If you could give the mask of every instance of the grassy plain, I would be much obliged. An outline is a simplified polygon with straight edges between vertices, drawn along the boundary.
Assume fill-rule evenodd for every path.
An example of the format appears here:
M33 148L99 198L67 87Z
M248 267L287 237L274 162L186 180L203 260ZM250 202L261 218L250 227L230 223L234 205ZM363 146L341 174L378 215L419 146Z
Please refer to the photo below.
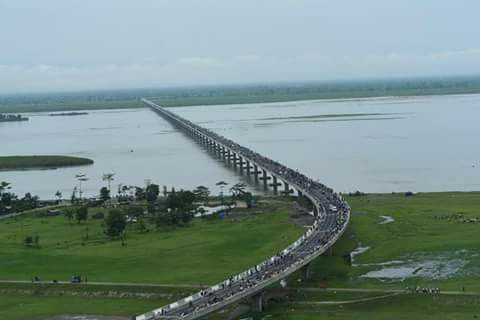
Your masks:
M13 170L27 169L36 168L51 168L64 167L86 165L93 164L93 160L85 158L68 156L44 155L35 155L31 156L0 156L0 171Z
M301 304L296 302L290 303L287 302L270 305L268 310L262 314L253 315L253 319L298 320L351 319L360 320L383 320L388 319L421 320L425 319L432 320L453 320L474 319L480 316L480 296L438 296L398 295L391 297L385 298L368 302L350 304L324 305Z
M467 290L480 291L480 261L479 257L480 223L463 222L463 219L471 219L480 218L480 192L465 193L455 192L445 193L420 193L408 198L401 194L371 194L360 197L349 197L348 200L353 209L353 218L347 234L334 246L334 257L321 257L314 262L314 278L311 285L327 285L333 287L377 287L400 288L419 286L439 287L445 290L461 290L464 285ZM380 263L387 263L395 260L416 262L429 261L439 261L440 267L452 260L464 261L465 265L454 275L428 278L413 277L402 281L370 279L360 277L369 271L381 269ZM355 257L354 266L349 266L345 261L344 256L360 245L371 249ZM386 224L379 224L383 219L379 216L391 216L396 221ZM458 219L451 218L458 213L464 218Z
M104 234L101 220L91 219L84 223L69 222L64 216L50 217L23 216L6 220L0 223L0 279L29 280L35 275L46 280L67 280L74 274L86 275L89 281L149 283L172 284L212 284L259 262L266 257L274 254L298 237L302 230L289 222L290 202L276 201L269 204L261 203L256 214L240 215L233 215L223 220L196 219L191 226L170 230L154 230L153 225L149 233L139 233L132 225L127 234L127 246L122 246L120 241L109 241ZM23 239L29 235L38 235L40 239L40 248L28 248L23 245Z
M197 220L191 227L140 234L130 230L126 247L121 247L120 242L105 241L99 223L92 220L88 223L90 239L84 240L87 225L70 224L63 217L47 218L24 217L0 222L0 279L27 279L36 274L48 279L65 279L74 273L88 274L89 281L146 282L183 284L213 283L232 273L237 272L271 254L298 236L301 231L288 220L288 204L276 201L269 204L262 204L261 213L242 216L233 216L224 220ZM466 286L466 293L480 292L480 262L477 255L479 239L480 223L467 223L450 217L460 214L466 219L480 217L480 192L465 193L450 192L446 193L420 193L408 198L401 194L373 194L357 197L347 197L354 213L348 233L334 246L334 256L321 256L313 263L313 278L305 283L299 283L295 274L289 281L289 287L319 288L323 287L403 289L407 286L439 287L443 291L452 290L462 292L462 287ZM320 319L471 319L480 316L480 296L403 294L365 302L332 305L314 304L320 301L343 301L375 297L383 293L306 291L301 290L287 301L272 302L263 314L251 314L257 319L303 320ZM63 296L63 305L48 295L22 297L3 293L10 305L0 315L15 320L20 319L23 311L22 303L27 305L32 315L37 315L39 311L51 314L78 313L76 305L85 304L84 313L130 315L163 304L152 299L112 299L98 298L94 301L105 301L105 308L90 303L91 298ZM458 272L446 278L430 279L417 277L405 280L383 281L360 277L367 272L383 267L377 264L397 260L434 259L437 255L457 260L459 251L466 262ZM35 231L41 236L41 249L25 248L21 243L22 237ZM360 244L371 248L356 257L354 266L350 266L344 257ZM379 216L391 216L396 221L386 224L379 224L383 219ZM211 319L224 319L218 314ZM115 306L123 307L116 311Z
M11 320L35 320L39 319L43 320L48 317L66 314L87 314L106 315L130 317L135 314L139 314L145 311L154 309L161 305L166 304L166 301L161 299L135 299L104 298L94 297L90 298L70 296L42 296L8 295L0 294L0 319Z

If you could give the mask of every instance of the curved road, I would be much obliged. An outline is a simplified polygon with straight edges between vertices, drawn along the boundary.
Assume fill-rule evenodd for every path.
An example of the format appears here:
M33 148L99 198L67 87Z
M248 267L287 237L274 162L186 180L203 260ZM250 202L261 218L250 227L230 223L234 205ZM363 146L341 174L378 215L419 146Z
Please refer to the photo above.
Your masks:
M283 279L292 273L307 266L314 259L323 253L337 241L346 229L350 218L350 208L340 195L324 185L311 179L300 173L259 154L209 130L201 127L185 119L146 99L141 99L145 104L178 128L228 161L232 161L236 167L239 162L242 171L246 168L247 174L251 174L252 169L257 181L259 173L266 187L267 181L272 180L272 185L276 191L281 180L288 193L293 188L299 193L310 200L314 208L315 221L299 239L276 255L249 269L240 274L233 276L218 284L185 298L142 315L133 318L137 320L174 319L190 320L202 317L249 296L261 293L264 288Z

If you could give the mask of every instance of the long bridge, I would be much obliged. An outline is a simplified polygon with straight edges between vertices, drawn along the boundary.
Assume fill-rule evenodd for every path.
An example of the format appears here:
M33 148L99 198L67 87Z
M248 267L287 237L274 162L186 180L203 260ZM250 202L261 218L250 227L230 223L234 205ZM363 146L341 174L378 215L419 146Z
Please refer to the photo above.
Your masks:
M198 319L248 297L254 297L257 308L261 310L263 301L263 290L267 287L282 280L299 269L308 274L310 262L328 250L343 234L348 224L350 217L350 208L340 195L324 185L290 168L238 144L210 130L197 125L146 99L141 100L150 108L200 144L209 149L219 157L253 178L257 182L262 181L266 189L270 185L276 194L282 183L286 193L290 193L295 189L299 195L309 199L313 208L314 222L299 239L277 254L239 274L230 277L222 282L175 302L144 314L133 317L137 320L153 320L168 319L189 320Z

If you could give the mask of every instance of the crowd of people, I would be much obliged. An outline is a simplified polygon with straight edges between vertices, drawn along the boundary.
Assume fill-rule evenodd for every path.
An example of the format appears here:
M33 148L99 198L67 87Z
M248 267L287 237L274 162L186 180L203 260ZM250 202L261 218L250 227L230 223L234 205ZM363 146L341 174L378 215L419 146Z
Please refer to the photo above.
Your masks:
M173 318L178 319L192 319L205 314L219 306L255 293L271 283L278 281L297 270L328 249L344 231L349 220L350 208L340 195L324 185L307 177L296 170L291 169L273 160L259 154L209 130L201 127L166 110L148 101L143 101L148 104L156 111L178 126L192 133L203 135L215 141L238 155L262 168L291 185L312 201L316 213L314 222L300 238L279 253L239 274L231 277L220 283L181 300L136 318L138 320L163 319Z
M440 294L440 289L437 287L433 288L427 287L422 287L418 286L412 289L413 293L422 294L434 295L435 294Z

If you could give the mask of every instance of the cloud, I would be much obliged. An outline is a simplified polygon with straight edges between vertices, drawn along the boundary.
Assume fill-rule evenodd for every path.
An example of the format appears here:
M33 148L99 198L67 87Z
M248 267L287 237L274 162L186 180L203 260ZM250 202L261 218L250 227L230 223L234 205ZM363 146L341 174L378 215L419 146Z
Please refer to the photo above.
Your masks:
M397 53L329 56L314 51L292 56L262 56L258 54L237 55L230 57L185 57L169 61L158 61L154 59L146 59L135 63L90 65L58 65L48 64L26 65L0 65L0 93L56 91L61 90L113 89L120 88L151 87L160 87L176 85L222 84L235 83L289 81L350 79L370 77L412 76L472 74L480 71L480 49L473 48L462 50L448 50L417 55Z

